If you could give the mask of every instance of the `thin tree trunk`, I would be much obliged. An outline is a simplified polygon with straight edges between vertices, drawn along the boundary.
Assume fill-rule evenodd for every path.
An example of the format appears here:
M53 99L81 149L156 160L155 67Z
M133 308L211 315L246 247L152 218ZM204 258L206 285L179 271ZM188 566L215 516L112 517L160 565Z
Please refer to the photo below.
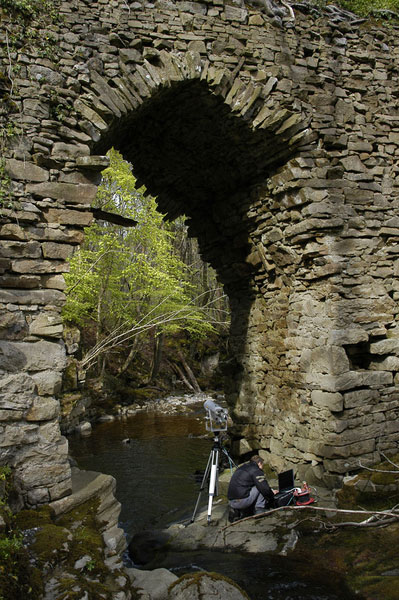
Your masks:
M139 336L137 336L133 338L133 342L131 347L129 353L120 369L118 371L117 376L119 376L123 374L128 368L131 363L137 352L138 346Z
M164 334L162 331L159 335L155 335L154 346L154 351L152 368L150 377L149 382L151 382L158 376L162 357L163 344L164 338Z
M201 389L191 369L187 363L181 351L180 352L179 350L178 355L181 361L185 371L192 386L195 392L200 393Z

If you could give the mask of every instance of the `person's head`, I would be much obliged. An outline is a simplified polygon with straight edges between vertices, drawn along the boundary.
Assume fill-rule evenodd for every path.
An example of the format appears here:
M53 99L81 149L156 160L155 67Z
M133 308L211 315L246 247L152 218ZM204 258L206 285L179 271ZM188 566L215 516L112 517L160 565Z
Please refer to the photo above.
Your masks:
M258 455L253 455L250 460L258 465L261 469L263 468L264 460Z

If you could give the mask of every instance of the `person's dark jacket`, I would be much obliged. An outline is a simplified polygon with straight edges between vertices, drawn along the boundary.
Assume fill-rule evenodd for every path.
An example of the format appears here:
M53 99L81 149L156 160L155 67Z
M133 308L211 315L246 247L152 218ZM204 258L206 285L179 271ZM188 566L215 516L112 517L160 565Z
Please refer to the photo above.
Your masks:
M255 486L259 490L266 500L269 507L274 507L274 494L269 485L265 477L263 470L252 460L241 465L234 473L230 481L228 489L228 499L233 500L245 498L249 496L251 488Z

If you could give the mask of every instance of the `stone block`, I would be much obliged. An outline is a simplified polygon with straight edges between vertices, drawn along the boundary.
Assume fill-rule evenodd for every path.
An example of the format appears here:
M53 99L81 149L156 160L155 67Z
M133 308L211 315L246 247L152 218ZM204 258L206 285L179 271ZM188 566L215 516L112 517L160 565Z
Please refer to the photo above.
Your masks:
M42 245L43 256L44 258L60 260L65 260L69 258L73 253L75 249L75 246L68 244L61 244L54 242L44 242Z
M386 354L392 354L399 355L399 338L389 338L387 339L378 341L370 344L370 354L379 354L381 355Z
M264 20L261 14L257 14L253 15L250 15L248 20L248 24L251 25L255 25L260 26L264 25Z
M37 274L58 273L69 272L69 264L66 262L43 260L33 260L27 259L25 260L16 260L12 261L12 270L17 273L26 274Z
M314 406L324 408L328 408L332 412L339 412L343 410L343 394L336 392L337 393L326 392L318 390L313 390L311 394L311 399Z
M207 10L206 4L197 2L192 2L185 0L183 0L179 5L179 11L195 14L205 15Z
M25 99L23 102L23 107L25 115L34 117L38 119L46 119L50 117L50 112L49 103L46 103L39 100L33 99Z
M62 343L56 343L45 341L39 341L34 343L28 342L12 342L0 340L0 368L7 372L28 371L35 372L50 369L61 371L66 367L66 357L65 348Z
M89 226L93 220L93 214L89 211L72 210L64 209L50 209L44 213L44 220L49 223L57 223L63 225L78 225L84 227Z
M340 160L341 163L346 171L353 172L362 173L366 171L366 167L365 166L358 156L358 155L354 154Z
M391 372L379 371L357 371L350 371L341 375L327 375L310 373L304 376L307 383L325 391L335 392L348 390L362 387L391 385L393 381L393 376Z
M10 241L2 240L0 247L0 257L8 257L12 258L16 257L33 258L37 258L41 257L41 253L40 244L35 241L24 242L14 241Z
M62 320L60 314L55 312L41 312L38 316L34 318L30 324L29 329L30 334L38 336L51 337L56 337L58 338L62 336L63 329Z
M0 302L5 304L24 305L28 306L35 305L50 305L59 307L63 307L65 303L65 294L56 290L15 290L17 289L10 290L0 289Z
M2 339L10 340L14 340L23 339L27 335L28 331L28 326L24 314L19 311L14 312L2 312L0 315L0 335Z
M325 468L329 471L335 473L343 474L360 468L359 461L359 457L347 457L349 458L333 459L325 459L323 463ZM379 462L380 456L378 452L372 452L372 453L362 456L361 461L364 466L371 466Z
M90 170L99 171L103 170L109 166L110 160L108 156L98 155L92 155L88 156L78 156L76 160L76 165L81 168ZM121 56L124 51L128 51L128 49L121 49L120 52Z
M241 23L245 23L246 20L248 15L248 11L245 9L240 8L229 5L226 4L224 8L225 17L227 21L237 21Z
M379 391L375 390L366 390L355 390L344 394L344 408L348 409L360 407L364 405L368 405L377 403L379 399L380 395Z
M343 458L354 457L370 453L375 450L375 439L367 439L352 444L348 444L343 446L331 446L325 445L323 452L324 458L328 459L333 458Z
M193 40L189 42L188 47L190 51L196 52L200 54L206 54L206 46L204 41L200 40Z
M87 145L78 143L74 144L69 144L62 142L56 142L52 149L52 156L59 157L65 159L75 159L79 157L85 156L89 156L90 150Z
M30 456L20 456L15 473L16 478L20 486L24 489L29 490L40 487L45 487L49 489L56 488L58 483L61 483L61 488L66 488L70 490L70 482L67 475L70 474L70 468L67 457L59 454L57 444L46 444L42 446L37 445L30 448ZM38 430L40 428L36 425L30 425ZM52 496L51 500L55 499Z
M321 346L310 351L308 370L317 373L325 373L333 375L339 375L349 371L349 361L346 353L343 348L336 346Z
M375 370L390 371L399 372L399 356L389 356L378 362L371 361L369 365L369 370Z
M329 337L329 343L339 346L356 344L364 341L368 341L369 335L366 331L359 327L351 327L344 329L335 329L330 332Z
M27 374L22 372L15 374L8 374L0 377L0 394L10 395L15 394L17 395L23 393L33 393L35 385L33 379Z
M21 180L33 182L43 182L48 181L49 177L49 171L33 163L26 161L22 161L14 159L8 159L6 162L6 168L8 173L11 178L17 180Z
M137 49L133 48L122 48L120 51L120 57L123 62L128 63L136 63L140 62L144 59L143 58L141 54Z
M3 431L0 437L0 448L5 448L22 445L30 445L38 441L39 426L31 424L17 423L19 424L5 424L3 427Z
M145 590L149 596L149 598L156 598L159 600L168 596L168 588L179 578L170 571L164 568L158 568L151 571L146 571L135 568L130 568L126 570L130 579L131 579L132 585L135 589Z
M35 488L31 490L27 493L27 501L30 506L36 506L40 504L44 504L50 502L50 495L47 487L43 488Z
M39 398L35 397L30 408L26 414L26 421L47 421L58 418L60 410L59 402L53 398ZM59 427L57 423L57 437L59 437Z
M41 282L43 286L43 287L51 289L60 290L62 291L66 290L67 286L64 278L63 275L52 275L44 277L43 277Z
M37 373L32 374L32 379L36 386L36 391L39 396L49 396L56 395L61 392L62 382L62 375L60 372L51 370L46 370L44 371L40 371Z
M36 80L42 83L48 83L55 86L59 86L63 83L64 77L58 72L52 69L42 65L37 64L33 64L28 67L28 72L31 78Z
M42 182L44 183L28 184L26 188L27 192L28 193L40 198L51 198L55 200L59 200L69 204L78 204L91 205L95 198L97 191L97 186L90 184L78 184L59 182Z

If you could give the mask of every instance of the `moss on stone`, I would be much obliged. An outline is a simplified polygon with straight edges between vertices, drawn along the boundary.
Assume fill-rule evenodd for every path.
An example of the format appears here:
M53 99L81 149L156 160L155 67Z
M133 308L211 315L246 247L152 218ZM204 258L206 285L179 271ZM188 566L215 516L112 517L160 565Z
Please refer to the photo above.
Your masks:
M71 538L71 535L69 531L63 527L53 524L47 524L39 528L39 529L32 544L32 549L40 562L43 566L48 565L55 565L67 556L69 549L69 542Z
M52 511L49 506L44 506L37 509L26 509L21 511L15 515L15 526L19 529L23 531L29 529L40 527L53 522Z
M98 530L99 526L99 521L97 515L98 509L100 502L100 498L92 498L60 516L57 520L57 523L67 528L73 529L80 525L91 527L95 530Z
M69 545L68 564L72 568L77 561L84 556L90 556L91 560L91 566L90 570L91 574L96 575L101 574L101 568L104 558L103 549L104 545L102 537L97 531L87 527L80 527L73 533L73 539Z

